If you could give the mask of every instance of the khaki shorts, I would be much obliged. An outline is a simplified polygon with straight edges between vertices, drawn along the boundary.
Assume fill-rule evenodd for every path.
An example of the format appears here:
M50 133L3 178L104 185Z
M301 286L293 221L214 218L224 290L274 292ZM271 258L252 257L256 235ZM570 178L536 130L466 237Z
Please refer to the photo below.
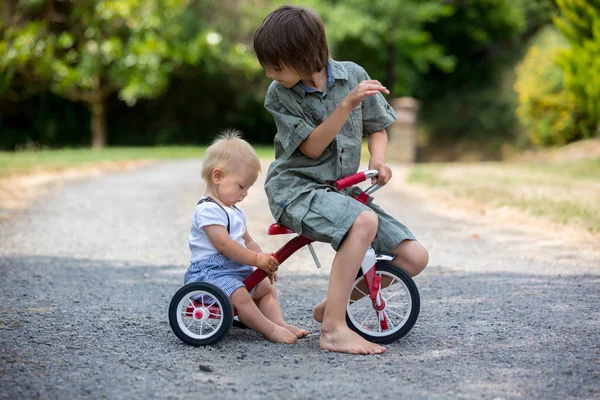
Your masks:
M324 189L318 189L311 193L312 198L304 216L300 217L294 202L287 206L281 215L279 223L290 228L301 226L302 232L297 232L312 240L329 243L337 251L347 233L360 213L364 211L371 210L377 214L379 220L377 232L373 244L376 253L390 252L400 243L405 240L417 240L407 227L386 213L378 206L369 201L367 206L345 194Z

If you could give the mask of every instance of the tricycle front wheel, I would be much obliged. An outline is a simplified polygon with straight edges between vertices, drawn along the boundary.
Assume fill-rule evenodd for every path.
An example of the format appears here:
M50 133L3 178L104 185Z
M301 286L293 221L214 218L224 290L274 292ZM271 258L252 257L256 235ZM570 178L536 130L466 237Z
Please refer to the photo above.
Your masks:
M386 262L379 261L376 265L376 275L382 278L380 291L385 307L379 311L375 309L368 293L362 271L360 271L353 285L351 294L348 304L346 318L349 327L371 342L382 344L391 343L406 335L413 327L417 319L420 308L420 298L418 290L413 280L403 271L399 268Z

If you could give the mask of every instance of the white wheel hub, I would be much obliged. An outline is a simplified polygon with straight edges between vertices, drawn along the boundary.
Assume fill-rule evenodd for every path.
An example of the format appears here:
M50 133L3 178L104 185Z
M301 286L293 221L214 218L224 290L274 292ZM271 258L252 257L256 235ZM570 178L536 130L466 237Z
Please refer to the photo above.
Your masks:
M210 312L207 308L203 307L199 307L201 308L196 308L193 312L193 317L195 320L199 320L203 321L207 319L208 319Z
M222 305L211 293L204 291L193 291L185 295L179 302L178 307L177 322L183 333L194 339L205 339L217 333L223 322L220 311L215 311L221 309ZM191 305L194 309L190 311L188 308Z

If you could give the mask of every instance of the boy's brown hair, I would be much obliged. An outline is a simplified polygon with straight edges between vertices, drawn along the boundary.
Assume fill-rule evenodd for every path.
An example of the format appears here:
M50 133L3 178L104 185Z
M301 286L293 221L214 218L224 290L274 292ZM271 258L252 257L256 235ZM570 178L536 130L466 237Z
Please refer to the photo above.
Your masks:
M287 5L278 8L268 15L256 31L253 38L254 49L260 64L264 67L269 67L280 69L285 66L294 69L300 76L307 77L325 68L328 60L329 54L324 25L320 17L313 11L306 8Z

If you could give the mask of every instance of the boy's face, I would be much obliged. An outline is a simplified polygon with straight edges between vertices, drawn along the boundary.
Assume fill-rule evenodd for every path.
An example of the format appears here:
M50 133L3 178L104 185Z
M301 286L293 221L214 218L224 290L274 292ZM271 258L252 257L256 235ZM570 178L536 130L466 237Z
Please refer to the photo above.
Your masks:
M213 175L214 193L222 203L230 207L241 201L247 196L249 188L255 183L258 173L251 168L243 168L239 167L231 171L225 171L218 168L213 171Z
M293 69L283 65L280 70L273 67L265 67L266 75L269 78L278 82L288 89L292 87L298 83L303 78Z

